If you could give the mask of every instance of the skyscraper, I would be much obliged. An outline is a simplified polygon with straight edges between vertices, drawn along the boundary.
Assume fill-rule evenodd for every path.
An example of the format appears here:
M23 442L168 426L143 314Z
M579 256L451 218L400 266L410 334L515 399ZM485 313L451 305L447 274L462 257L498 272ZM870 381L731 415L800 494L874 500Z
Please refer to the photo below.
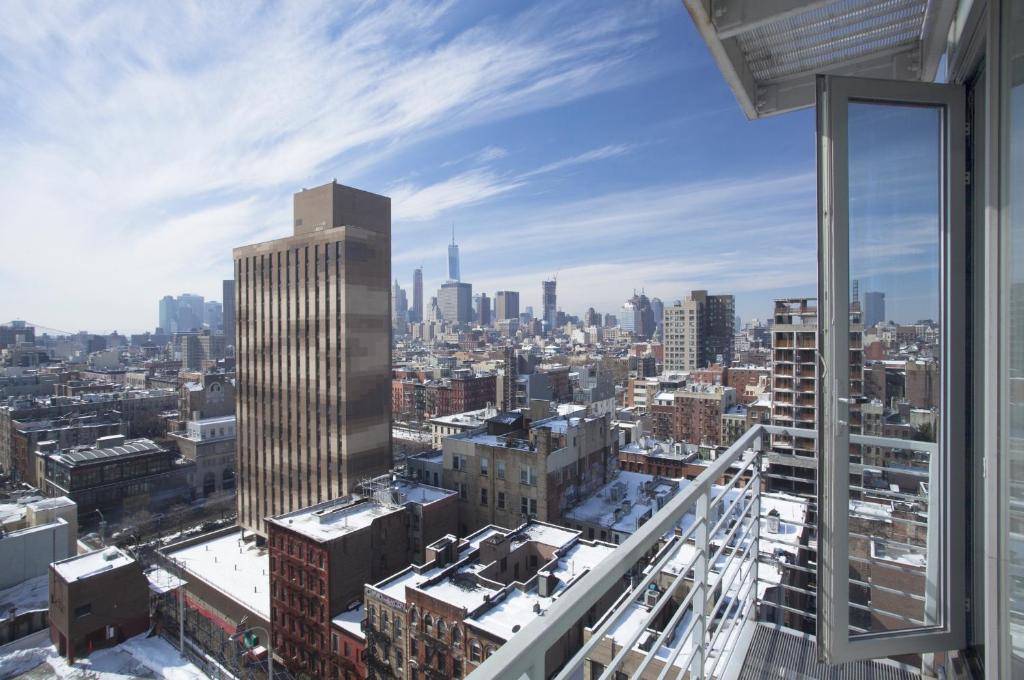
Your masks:
M480 293L478 296L474 296L476 304L476 320L479 326L488 327L491 323L491 299L484 293Z
M499 321L519 318L519 293L515 291L497 291L495 301L495 320Z
M454 225L452 231L452 242L448 247L448 259L449 281L460 281L460 273L459 250L458 246L455 241Z
M407 323L408 307L407 298L405 290L400 287L397 279L393 282L391 298L392 328L396 334L404 334L407 330Z
M886 320L885 303L885 292L866 292L864 295L864 303L863 324L865 328L870 328Z
M205 301L203 296L194 294L184 293L177 298L177 306L178 316L177 320L179 332L184 332L201 329L204 323L205 311Z
M662 300L657 297L650 298L650 304L652 312L653 322L652 333L651 338L659 341L663 340L664 332L664 304Z
M474 320L472 300L472 284L454 281L450 281L443 284L437 296L438 305L443 321L459 325L471 324Z
M556 314L557 308L556 287L557 279L547 280L542 282L542 301L544 330L548 332L552 331L556 326Z
M204 302L204 323L211 331L219 333L223 322L223 308L221 303L217 301L209 300Z
M159 315L158 326L166 333L172 333L177 331L177 301L172 295L166 295L159 301Z
M235 283L234 279L230 279L222 281L223 311L223 333L225 337L225 344L232 346L235 344L235 330L236 306Z
M390 426L390 325L389 312L391 223L390 198L332 183L294 194L294 236L234 249L235 279L238 289L236 339L238 412L237 449L239 523L244 527L265 535L263 519L351 493L360 480L386 473L391 465Z
M410 321L416 323L424 321L423 290L423 274L422 267L419 267L414 270L413 281L413 295L412 312Z

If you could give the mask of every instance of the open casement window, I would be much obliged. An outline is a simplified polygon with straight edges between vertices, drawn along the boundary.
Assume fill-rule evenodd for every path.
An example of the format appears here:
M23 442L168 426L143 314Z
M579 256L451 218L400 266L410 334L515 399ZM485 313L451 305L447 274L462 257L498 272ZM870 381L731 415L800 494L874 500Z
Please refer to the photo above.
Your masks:
M829 663L958 649L964 647L965 465L965 271L964 232L965 156L964 95L960 86L819 75L817 83L819 206L819 485L818 638L821 654Z

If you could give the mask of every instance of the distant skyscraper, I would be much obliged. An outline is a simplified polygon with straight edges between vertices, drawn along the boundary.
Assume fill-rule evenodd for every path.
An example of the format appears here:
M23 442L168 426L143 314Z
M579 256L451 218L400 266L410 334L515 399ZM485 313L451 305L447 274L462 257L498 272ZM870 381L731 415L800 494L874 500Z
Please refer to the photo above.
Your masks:
M390 198L332 183L294 194L294 236L234 249L235 279L238 289L237 326L237 426L238 516L241 526L265 535L264 519L352 493L360 481L387 473L391 464L390 326L389 303L391 248Z
M475 296L476 304L476 320L479 325L483 327L488 327L491 323L491 299L484 293Z
M453 281L443 283L437 297L438 307L443 320L450 323L461 325L471 324L474 319L472 301L472 284Z
M159 301L159 316L158 325L166 333L172 333L177 331L177 301L173 296L167 295Z
M204 304L204 323L213 333L220 333L223 323L223 308L221 303L217 301L206 301Z
M556 313L557 309L556 286L556 279L542 282L542 297L543 319L545 330L551 332L556 326Z
M515 291L497 291L495 300L496 306L495 320L499 321L519 318L519 293Z
M664 303L659 297L653 297L650 301L653 319L652 338L660 341L663 339L664 323Z
M864 297L863 324L865 329L872 327L886 320L885 301L885 292L865 292Z
M592 307L589 307L584 316L584 324L587 328L593 326L598 327L602 325L602 319L600 314Z
M178 297L178 332L184 332L201 329L203 325L205 314L205 301L203 296L185 293Z
M225 337L225 344L233 346L235 343L236 304L235 283L234 279L223 280L222 286L223 306L223 333Z
M396 334L402 334L406 333L407 329L408 302L405 290L400 287L397 279L393 282L391 299L392 319L392 328Z
M650 338L655 329L654 315L650 300L642 293L638 295L634 293L633 297L626 301L620 310L620 325L622 329L631 332L638 338L646 339Z
M521 314L521 318L524 314L528 320L534 319L534 310L532 306L528 305Z
M411 322L421 322L424 320L423 275L422 267L419 267L414 270L413 281L413 296Z
M460 281L460 273L459 250L458 246L455 241L454 226L452 227L452 242L448 247L448 260L449 280L454 281Z

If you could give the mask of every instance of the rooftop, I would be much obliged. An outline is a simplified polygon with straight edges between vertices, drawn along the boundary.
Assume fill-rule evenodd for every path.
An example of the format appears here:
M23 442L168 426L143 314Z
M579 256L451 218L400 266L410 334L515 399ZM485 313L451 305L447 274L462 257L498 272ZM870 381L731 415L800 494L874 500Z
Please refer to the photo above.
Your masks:
M647 474L620 470L615 478L600 488L564 514L566 521L599 525L620 533L629 534L635 531L642 522L660 508L658 497L661 503L675 495L688 482L684 480L672 480Z
M135 563L134 558L120 548L114 547L108 547L103 549L67 558L51 565L64 581L69 582L88 578L109 571L130 565Z
M255 543L242 540L242 529L217 535L210 539L177 548L173 545L166 547L164 554L196 577L252 611L264 619L269 621L270 607L269 580L269 555L266 549L258 549Z
M385 495L378 498L347 496L315 505L266 520L278 526L291 530L317 541L328 541L370 526L375 519L400 511L407 504L429 504L453 496L456 492L408 480L390 481L390 486L380 492Z
M149 439L140 438L126 441L122 445L99 449L89 446L74 447L51 455L51 458L55 458L66 464L73 466L87 465L106 462L114 459L138 456L157 452L165 450Z

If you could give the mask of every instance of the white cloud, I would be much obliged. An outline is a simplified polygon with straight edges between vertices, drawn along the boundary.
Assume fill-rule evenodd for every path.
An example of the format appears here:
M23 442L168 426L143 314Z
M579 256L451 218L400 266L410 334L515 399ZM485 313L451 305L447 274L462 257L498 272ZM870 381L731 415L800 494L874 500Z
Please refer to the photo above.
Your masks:
M627 66L649 38L656 18L639 9L595 10L581 26L561 3L545 3L500 25L488 18L454 31L450 4L405 0L388 3L118 3L99 6L69 3L4 3L0 25L0 138L0 231L5 252L19 253L0 262L0 281L19 283L19 294L0 296L0 318L33 316L46 325L133 329L151 326L159 296L188 289L219 298L219 280L230 273L230 246L288 232L289 193L303 186L336 176L345 183L416 142L480 124L564 103L632 81L642 73ZM482 201L517 187L517 181L477 167L428 187L396 186L396 217L422 219L455 205ZM499 161L506 150L493 146L481 150L477 164Z

